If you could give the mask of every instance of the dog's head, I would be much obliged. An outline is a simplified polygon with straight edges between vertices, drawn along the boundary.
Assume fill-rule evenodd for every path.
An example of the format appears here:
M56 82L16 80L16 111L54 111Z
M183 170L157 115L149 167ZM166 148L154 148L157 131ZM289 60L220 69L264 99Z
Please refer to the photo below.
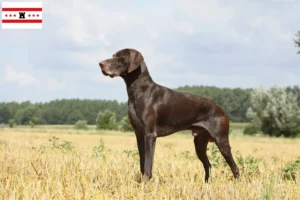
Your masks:
M136 50L132 49L122 49L114 54L112 58L108 59L105 60L99 63L101 69L103 74L112 78L116 76L125 76L133 71L138 68L143 61L144 59L141 53Z

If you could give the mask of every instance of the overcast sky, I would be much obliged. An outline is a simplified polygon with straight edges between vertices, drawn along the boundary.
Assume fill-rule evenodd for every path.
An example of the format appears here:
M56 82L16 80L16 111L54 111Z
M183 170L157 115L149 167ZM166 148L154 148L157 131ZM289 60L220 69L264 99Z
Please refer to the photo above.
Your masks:
M300 55L295 54L298 50L294 44L295 34L300 28L300 0L227 0L162 0L143 1L107 0L49 0L43 1L43 30L0 30L0 101L22 101L29 100L33 102L47 101L64 98L113 99L120 101L127 101L125 85L121 78L112 79L102 75L98 65L99 61L111 57L113 53L122 48L135 48L142 53L154 81L171 88L187 85L206 85L222 87L240 87L244 88L261 86L268 87L275 85L285 86L300 84Z

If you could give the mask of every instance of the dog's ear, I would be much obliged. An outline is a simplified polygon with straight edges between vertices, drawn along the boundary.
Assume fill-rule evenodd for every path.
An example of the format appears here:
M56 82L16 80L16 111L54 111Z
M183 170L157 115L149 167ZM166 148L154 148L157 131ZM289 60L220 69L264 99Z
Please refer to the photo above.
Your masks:
M130 65L128 69L128 73L132 72L133 71L138 68L143 61L144 59L141 53L135 50L130 50Z

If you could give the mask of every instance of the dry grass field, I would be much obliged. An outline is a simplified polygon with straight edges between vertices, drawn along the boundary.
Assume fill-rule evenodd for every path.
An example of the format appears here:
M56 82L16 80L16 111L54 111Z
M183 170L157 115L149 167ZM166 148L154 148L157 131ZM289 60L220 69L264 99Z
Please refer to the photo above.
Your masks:
M135 138L133 133L125 133L109 131L97 131L92 127L86 131L78 131L69 126L42 126L33 128L26 127L6 128L0 128L0 199L116 199L240 199L300 199L299 170L295 162L300 155L300 139L293 139L242 136L238 129L231 133L231 143L233 154L241 172L241 177L239 181L235 181L229 168L213 143L210 143L208 152L212 166L212 175L208 184L204 183L204 170L194 151L193 138L191 134L178 133L167 137L158 139L155 155L153 177L149 182L144 181L140 183L136 181L139 177L139 161ZM295 163L289 165L290 161Z

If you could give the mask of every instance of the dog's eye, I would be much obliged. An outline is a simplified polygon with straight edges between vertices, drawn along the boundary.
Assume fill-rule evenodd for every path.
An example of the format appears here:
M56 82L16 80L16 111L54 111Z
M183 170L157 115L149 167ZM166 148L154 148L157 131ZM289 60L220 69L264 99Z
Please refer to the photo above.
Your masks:
M113 58L120 58L120 54L115 54L114 53Z

